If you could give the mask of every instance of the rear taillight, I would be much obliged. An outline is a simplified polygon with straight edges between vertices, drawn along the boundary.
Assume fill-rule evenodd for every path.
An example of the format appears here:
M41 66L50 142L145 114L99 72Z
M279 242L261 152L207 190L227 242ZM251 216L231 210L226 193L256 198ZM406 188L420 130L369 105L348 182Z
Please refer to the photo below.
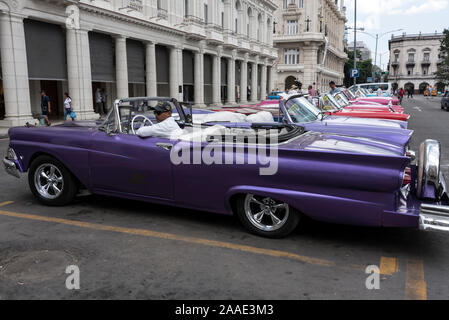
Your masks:
M412 181L411 176L411 168L407 167L404 172L403 185L404 186L411 184Z

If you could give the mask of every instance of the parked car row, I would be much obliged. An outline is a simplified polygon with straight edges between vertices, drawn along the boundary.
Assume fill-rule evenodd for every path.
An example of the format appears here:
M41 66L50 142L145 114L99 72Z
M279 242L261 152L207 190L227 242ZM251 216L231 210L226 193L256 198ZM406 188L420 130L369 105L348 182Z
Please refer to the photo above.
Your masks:
M441 147L437 140L423 141L417 156L408 146L413 132L407 129L408 115L392 101L360 99L345 91L337 95L325 94L318 98L299 95L285 96L280 100L268 100L258 105L219 109L212 111L196 110L173 99L159 97L118 99L104 122L80 121L47 128L26 126L9 129L10 143L7 155L3 161L7 172L17 177L26 172L31 192L45 205L66 205L74 199L80 190L86 189L92 193L165 204L222 214L235 214L249 231L258 235L275 238L287 236L308 217L320 221L374 227L400 227L449 232L449 198L445 178L440 170ZM170 104L182 133L174 139L156 137L142 138L135 134L139 128L152 125L156 118L154 106L161 102ZM267 167L259 158L255 163L247 160L262 147L267 148L270 155L276 150L276 171L269 176L260 173ZM196 152L208 155L214 162L195 162ZM178 154L186 150L192 151L185 157ZM268 139L267 128L271 138L274 132L275 140ZM225 164L229 159L238 161L231 164ZM173 157L184 159L174 163ZM247 137L259 137L255 141Z

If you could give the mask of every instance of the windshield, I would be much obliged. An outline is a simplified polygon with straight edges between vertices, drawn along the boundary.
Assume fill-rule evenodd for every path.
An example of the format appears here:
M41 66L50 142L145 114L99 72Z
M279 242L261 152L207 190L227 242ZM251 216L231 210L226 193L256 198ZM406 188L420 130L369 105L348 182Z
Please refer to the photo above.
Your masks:
M334 96L336 100L337 100L340 105L345 107L349 105L350 105L349 101L343 93L340 92L334 95Z
M328 111L333 112L338 111L342 108L333 96L329 94L325 94L322 98L323 106L323 111Z
M322 116L318 108L317 108L305 98L301 97L302 98L296 98L288 101L286 107L288 111L289 116L293 123L299 123L317 121L315 120L321 119Z
M347 98L353 100L351 99L356 99L356 97L353 92L352 92L349 90L343 90L342 92L344 93Z

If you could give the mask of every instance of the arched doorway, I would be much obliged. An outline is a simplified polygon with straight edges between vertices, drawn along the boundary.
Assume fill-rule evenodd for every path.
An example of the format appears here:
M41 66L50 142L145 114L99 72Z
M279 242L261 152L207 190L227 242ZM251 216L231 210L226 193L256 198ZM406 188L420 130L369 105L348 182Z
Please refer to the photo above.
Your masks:
M290 76L286 78L285 83L285 90L289 90L294 84L295 86L296 78L292 76Z
M429 85L427 82L424 82L420 84L419 87L419 94L424 94L424 92Z
M291 89L294 85L298 86L298 82L296 78L294 76L290 76L286 78L285 83L285 90L287 90Z
M412 91L410 92L414 93L415 87L413 83L407 83L404 86L405 93L406 92Z

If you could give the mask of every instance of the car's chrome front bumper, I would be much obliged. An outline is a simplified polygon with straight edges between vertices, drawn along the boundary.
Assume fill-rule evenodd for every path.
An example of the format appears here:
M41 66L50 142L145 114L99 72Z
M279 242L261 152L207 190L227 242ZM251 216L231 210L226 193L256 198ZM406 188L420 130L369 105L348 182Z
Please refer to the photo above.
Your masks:
M449 232L449 206L443 205L439 205L422 203L420 208L419 223L419 229L425 231ZM440 172L438 196L443 201L447 201L449 197L446 180L443 174Z
M422 204L421 206L419 220L419 229L423 231L448 232L449 232L449 206L436 205L428 204Z
M10 159L4 158L3 161L4 166L7 173L17 178L20 178L20 171L17 167L16 163Z

